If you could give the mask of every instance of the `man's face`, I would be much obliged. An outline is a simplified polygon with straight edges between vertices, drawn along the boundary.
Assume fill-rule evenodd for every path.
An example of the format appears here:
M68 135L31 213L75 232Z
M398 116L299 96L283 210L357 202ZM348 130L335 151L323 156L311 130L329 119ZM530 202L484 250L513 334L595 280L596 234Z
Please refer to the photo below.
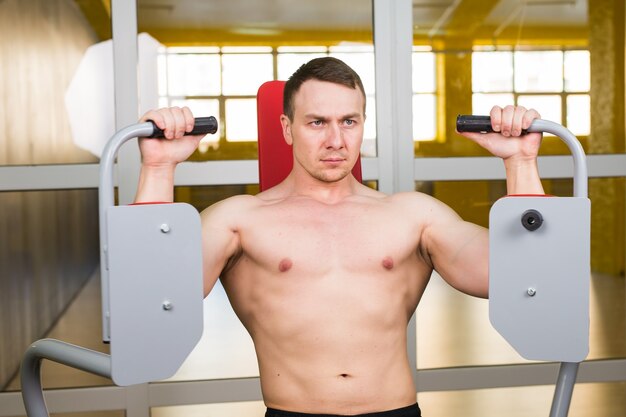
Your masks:
M291 122L284 114L281 118L285 140L293 146L294 162L294 169L304 169L311 177L324 182L336 182L346 177L351 171L359 156L365 119L364 108L364 97L358 88L354 89L338 84L315 80L309 80L303 83L294 97L294 116Z

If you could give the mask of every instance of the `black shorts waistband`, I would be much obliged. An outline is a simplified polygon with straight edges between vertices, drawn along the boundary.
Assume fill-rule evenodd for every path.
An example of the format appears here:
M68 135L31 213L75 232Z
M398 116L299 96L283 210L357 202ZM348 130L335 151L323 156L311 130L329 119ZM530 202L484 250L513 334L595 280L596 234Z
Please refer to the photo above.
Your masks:
M421 412L417 403L408 406L392 410L368 413L349 416L352 417L421 417ZM346 417L345 415L327 414L314 414L280 410L271 408L268 407L264 417Z

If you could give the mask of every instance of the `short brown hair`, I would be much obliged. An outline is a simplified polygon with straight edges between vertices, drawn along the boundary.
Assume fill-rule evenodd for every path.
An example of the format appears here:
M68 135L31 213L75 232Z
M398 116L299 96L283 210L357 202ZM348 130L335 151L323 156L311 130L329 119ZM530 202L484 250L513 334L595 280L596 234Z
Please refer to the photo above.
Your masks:
M312 79L322 81L330 82L346 86L353 89L359 89L365 98L364 88L360 77L353 69L344 62L334 57L323 57L313 59L299 67L291 76L285 84L283 99L283 112L292 122L294 115L294 96L304 82Z

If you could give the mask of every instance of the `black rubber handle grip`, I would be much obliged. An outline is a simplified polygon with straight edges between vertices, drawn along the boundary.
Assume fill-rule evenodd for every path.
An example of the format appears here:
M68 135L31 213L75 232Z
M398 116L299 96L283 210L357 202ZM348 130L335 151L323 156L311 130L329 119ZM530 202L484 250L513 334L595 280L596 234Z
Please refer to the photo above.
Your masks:
M477 132L488 133L493 132L491 124L491 120L490 116L464 115L458 115L456 122L456 128L458 132Z
M198 135L215 134L218 128L218 124L217 120L213 115L208 117L201 117L195 118L194 126L191 132L187 132L186 135ZM164 138L164 132L159 128L156 125L153 121L149 120L153 125L154 129L153 134L147 137L152 138Z
M458 132L470 132L489 133L493 132L490 116L472 115L458 115L456 122L456 128ZM529 132L525 129L522 129L521 135L523 135Z

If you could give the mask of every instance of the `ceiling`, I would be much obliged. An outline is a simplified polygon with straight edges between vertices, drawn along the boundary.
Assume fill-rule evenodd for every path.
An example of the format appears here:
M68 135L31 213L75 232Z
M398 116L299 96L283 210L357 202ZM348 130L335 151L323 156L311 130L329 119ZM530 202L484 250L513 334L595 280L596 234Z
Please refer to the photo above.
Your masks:
M211 27L230 27L237 26L264 29L346 29L371 26L372 0L218 0L214 1L198 0L138 0L138 21L152 27L175 28L186 27L192 29ZM416 31L434 34L445 32L447 24L459 20L458 25L474 26L478 24L497 28L504 23L530 25L585 26L587 21L587 0L413 0L413 19Z
M157 33L173 42L183 43L194 38L203 41L214 39L217 32L223 41L232 35L241 36L273 37L280 39L299 33L303 37L325 32L348 32L353 31L372 32L372 0L137 0L137 17L139 31L147 31L153 34ZM429 39L450 36L474 38L494 38L509 32L509 36L517 36L523 31L526 36L534 31L536 37L545 36L547 27L551 35L563 38L581 35L587 28L588 0L413 0L414 37ZM110 37L110 0L75 0L102 39Z

